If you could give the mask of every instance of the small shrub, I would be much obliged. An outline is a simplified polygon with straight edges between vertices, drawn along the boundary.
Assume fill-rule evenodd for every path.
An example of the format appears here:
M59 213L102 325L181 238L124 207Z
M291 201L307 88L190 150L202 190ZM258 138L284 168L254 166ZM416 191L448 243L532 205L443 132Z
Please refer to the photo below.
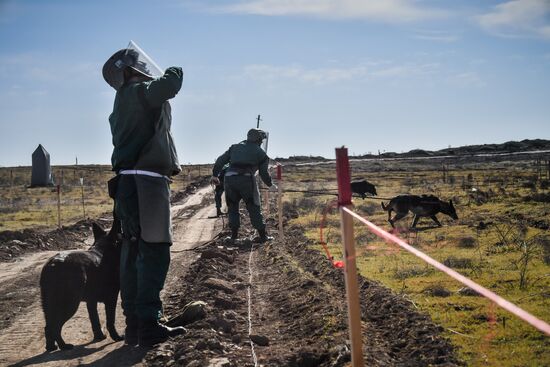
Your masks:
M477 242L475 238L470 236L466 236L468 237L463 237L459 239L458 247L461 248L475 248L476 246L476 242Z
M542 255L543 261L546 265L550 265L550 237L544 237L540 239L540 245L542 249Z
M468 258L457 258L452 256L444 260L443 264L449 267L454 268L459 268L463 269L472 268L473 264L472 259Z
M531 201L545 203L550 203L550 193L537 193L523 197L523 201L527 202Z
M303 197L297 200L296 201L295 206L301 211L311 212L318 208L319 204L314 198L310 197Z
M477 292L472 289L468 287L461 287L457 292L457 294L464 296L473 296L478 297L480 296Z
M525 188L533 190L536 190L536 186L537 178L536 176L532 176L534 177L530 177L527 179L529 180L522 183L522 187Z
M413 277L418 276L423 276L431 274L434 270L432 268L426 267L421 268L419 267L413 267L411 268L399 269L394 272L394 277L397 279L402 280Z
M437 284L434 285L431 285L425 288L422 292L422 293L435 297L448 297L453 293L441 285Z

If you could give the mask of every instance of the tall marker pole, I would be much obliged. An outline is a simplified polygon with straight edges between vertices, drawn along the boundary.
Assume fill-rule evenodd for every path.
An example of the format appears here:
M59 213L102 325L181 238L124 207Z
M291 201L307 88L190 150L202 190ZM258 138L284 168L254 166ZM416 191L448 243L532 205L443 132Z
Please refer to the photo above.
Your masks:
M355 258L353 218L341 209L351 207L351 201L352 195L350 181L350 171L347 148L344 147L340 148L336 148L336 167L339 197L338 202L341 220L341 228L344 253L344 268L348 310L348 316L351 346L352 367L364 367L364 362L362 348L361 315L359 300L356 263Z
M279 233L279 237L281 240L284 236L283 227L283 218L282 213L283 215L282 204L282 194L283 196L282 188L283 184L282 179L282 165L278 164L277 167L277 172L278 194L278 211Z

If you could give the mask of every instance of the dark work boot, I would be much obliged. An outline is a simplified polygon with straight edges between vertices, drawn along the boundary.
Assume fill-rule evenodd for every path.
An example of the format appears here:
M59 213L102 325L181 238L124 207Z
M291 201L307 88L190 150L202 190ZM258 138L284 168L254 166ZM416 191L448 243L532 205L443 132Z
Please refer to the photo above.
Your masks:
M270 241L274 239L274 237L270 236L268 236L265 229L261 229L263 230L258 230L258 232L259 236L254 238L253 242L258 243L264 243L268 241Z
M157 320L145 320L140 322L138 333L139 347L150 347L157 344L161 343L165 341L170 337L172 337L186 333L186 329L180 326L172 328L159 323Z
M231 238L232 240L236 240L238 237L238 233L239 229L238 228L234 228L232 229L231 230Z
M124 337L125 343L126 345L135 346L138 344L138 320L136 316L131 316L126 318L126 325Z

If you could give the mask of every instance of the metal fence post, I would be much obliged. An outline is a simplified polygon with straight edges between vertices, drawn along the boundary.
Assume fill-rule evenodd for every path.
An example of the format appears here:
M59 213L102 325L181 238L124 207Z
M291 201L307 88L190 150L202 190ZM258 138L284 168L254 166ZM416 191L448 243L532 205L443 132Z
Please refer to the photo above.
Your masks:
M353 218L342 210L351 206L351 198L350 171L347 148L336 148L336 167L339 197L338 201L341 220L341 228L344 253L344 268L348 310L348 316L351 346L352 367L363 367L364 363L362 347L361 318L357 277L357 271L355 258Z

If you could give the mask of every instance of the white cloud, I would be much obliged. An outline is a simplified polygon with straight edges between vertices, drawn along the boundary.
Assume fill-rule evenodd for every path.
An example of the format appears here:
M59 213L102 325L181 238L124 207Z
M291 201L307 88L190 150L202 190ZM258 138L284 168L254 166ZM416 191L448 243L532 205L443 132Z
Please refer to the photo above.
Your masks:
M249 78L266 82L274 82L280 80L294 80L309 84L322 85L366 77L368 69L364 66L360 66L348 68L320 68L307 70L299 66L277 66L261 64L247 65L244 69L243 77Z
M550 26L549 22L550 8L550 0L512 0L495 6L492 11L486 14L478 16L475 18L481 27L494 34L505 37L521 37L530 36L541 37L546 39L550 39Z
M464 73L459 73L451 76L446 80L450 83L457 86L464 87L482 87L486 86L486 84L479 75L475 72L462 72Z
M346 19L359 19L395 23L414 22L447 16L447 12L440 9L422 7L412 0L286 0L242 0L233 4L214 7L214 9L224 12L239 13L272 16L304 16L335 20Z
M438 42L449 43L457 41L460 37L457 35L446 31L424 30L418 30L412 37L415 39Z
M262 64L246 65L240 77L243 78L257 80L270 84L280 81L285 81L292 80L297 82L319 86L343 82L356 81L365 81L369 79L379 79L383 78L394 79L398 79L428 75L437 73L440 67L439 63L410 64L396 65L387 61L379 61L346 67L334 67L316 68L308 69L298 65L280 66Z

